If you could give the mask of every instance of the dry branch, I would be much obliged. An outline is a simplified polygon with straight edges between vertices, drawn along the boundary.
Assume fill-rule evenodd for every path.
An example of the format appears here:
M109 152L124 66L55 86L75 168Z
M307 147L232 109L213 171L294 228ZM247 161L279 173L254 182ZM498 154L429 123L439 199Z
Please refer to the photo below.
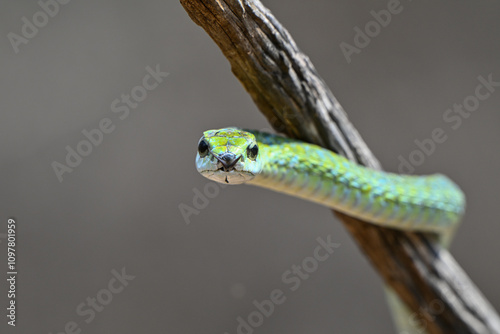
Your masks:
M243 0L180 0L192 20L202 27L220 48L230 63L233 72L243 85L275 130L292 137L323 146L365 166L380 170L380 165L349 120L345 112L314 68L308 57L301 52L289 34L269 11L259 1ZM495 311L447 251L433 244L432 239L421 234L384 228L335 212L384 280L413 311L419 326L431 333L500 333L500 320ZM436 314L436 303L440 303L440 311Z

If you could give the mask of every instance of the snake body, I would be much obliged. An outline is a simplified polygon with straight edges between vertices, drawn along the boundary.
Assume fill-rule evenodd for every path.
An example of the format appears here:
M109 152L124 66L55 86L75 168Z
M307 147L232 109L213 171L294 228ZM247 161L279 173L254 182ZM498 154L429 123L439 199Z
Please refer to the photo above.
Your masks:
M461 220L465 206L465 198L460 188L444 175L439 174L424 176L403 175L378 171L361 166L333 152L318 146L279 136L252 130L243 130L235 128L227 128L218 130L205 131L199 143L196 163L198 171L204 176L217 181L232 184L246 183L266 188L315 202L350 215L379 225L407 230L414 230L437 233L445 237L450 235Z

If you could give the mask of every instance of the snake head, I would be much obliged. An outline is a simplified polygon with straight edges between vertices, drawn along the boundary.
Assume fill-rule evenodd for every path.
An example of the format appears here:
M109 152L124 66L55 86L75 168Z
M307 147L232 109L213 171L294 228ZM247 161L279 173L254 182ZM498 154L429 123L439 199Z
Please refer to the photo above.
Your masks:
M248 132L234 128L226 128L218 130L211 130L205 131L198 143L198 150L196 158L196 165L198 172L207 178L220 183L239 184L249 181L259 174L262 168L262 164L259 158L259 148L255 136Z

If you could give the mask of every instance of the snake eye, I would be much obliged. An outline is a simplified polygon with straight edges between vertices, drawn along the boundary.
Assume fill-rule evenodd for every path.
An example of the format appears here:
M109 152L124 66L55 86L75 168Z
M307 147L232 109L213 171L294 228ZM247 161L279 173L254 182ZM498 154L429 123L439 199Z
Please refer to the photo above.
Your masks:
M209 147L207 142L205 141L207 140L201 139L198 145L198 152L201 158L207 155L209 150Z
M249 159L255 160L258 154L258 147L255 143L255 145L249 146L247 149L247 155Z

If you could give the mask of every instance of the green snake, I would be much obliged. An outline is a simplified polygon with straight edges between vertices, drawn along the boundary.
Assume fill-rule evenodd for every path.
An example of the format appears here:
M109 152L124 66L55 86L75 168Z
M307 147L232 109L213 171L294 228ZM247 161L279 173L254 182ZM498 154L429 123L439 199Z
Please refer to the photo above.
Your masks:
M205 131L198 143L196 166L201 175L216 182L235 185L244 183L259 186L315 202L333 209L378 225L406 230L429 232L437 236L442 246L447 247L465 211L465 196L458 186L445 176L440 174L425 176L402 175L370 169L359 165L329 150L296 140L258 131L233 128ZM416 327L411 321L411 312L392 290L386 287L388 301L396 326L405 333L422 333L424 329Z
M315 202L347 214L381 226L433 233L440 236L442 243L448 244L465 211L465 196L458 186L445 176L440 174L425 176L402 175L370 169L359 165L333 152L315 145L275 135L252 130L244 130L236 128L226 128L205 131L198 144L196 166L199 173L207 178L221 183L232 184L244 183L259 186Z

